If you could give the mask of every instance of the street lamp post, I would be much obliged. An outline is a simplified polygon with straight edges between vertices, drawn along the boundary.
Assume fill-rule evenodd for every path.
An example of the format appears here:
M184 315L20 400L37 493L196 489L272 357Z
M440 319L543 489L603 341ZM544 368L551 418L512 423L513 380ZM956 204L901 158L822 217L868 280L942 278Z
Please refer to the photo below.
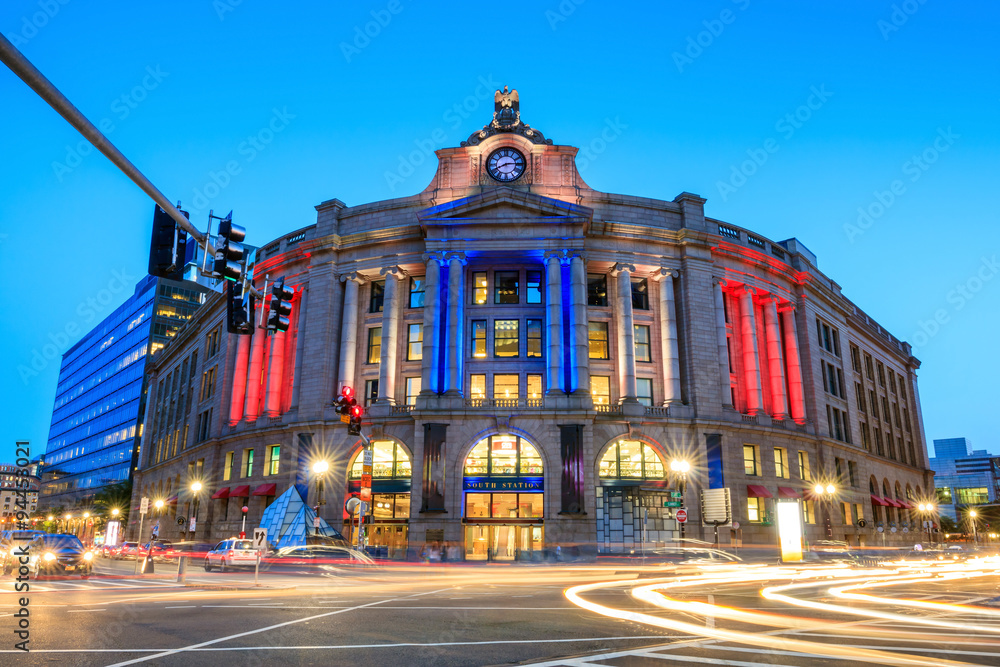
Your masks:
M813 490L815 495L822 501L824 500L832 502L833 498L837 492L837 488L832 484L823 485L818 483ZM833 536L832 525L832 520L830 514L830 507L824 504L825 523L827 534L827 539L831 541Z
M325 502L323 495L324 485L324 478L325 474L329 469L329 463L324 460L315 462L312 469L316 476L317 484L317 499L316 520L314 523L314 534L319 536L319 523L318 519L320 514L321 509Z
M203 487L202 482L196 481L190 485L190 489L194 496L193 508L190 527L191 528L189 538L194 539L197 528L200 493Z
M923 525L927 532L928 543L932 543L931 527L930 525L931 521L930 516L933 512L935 508L932 503L918 503L918 511L920 512Z
M974 541L974 545L977 545L978 541L977 532L976 518L978 515L974 509L969 512L969 517L972 525Z
M681 459L673 459L670 464L670 470L680 477L679 487L681 508L685 508L686 478L691 466L688 461ZM684 548L685 534L685 522L679 522L680 526L680 533L681 547Z

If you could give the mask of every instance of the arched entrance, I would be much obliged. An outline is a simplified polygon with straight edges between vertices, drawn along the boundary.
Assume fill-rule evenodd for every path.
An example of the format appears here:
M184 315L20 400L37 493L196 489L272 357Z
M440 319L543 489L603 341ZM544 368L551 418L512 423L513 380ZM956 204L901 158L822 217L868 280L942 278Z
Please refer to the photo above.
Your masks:
M679 538L679 527L673 512L681 506L680 492L668 488L666 469L660 455L649 443L635 439L619 438L610 443L599 460L598 473L599 484L596 490L596 515L598 551L604 553L629 553L665 545Z
M366 521L366 542L369 547L375 547L379 556L400 559L405 559L408 542L408 527L410 512L411 469L411 457L404 446L392 440L377 440L372 442L373 455L372 478L372 501ZM360 494L363 460L361 448L355 454L348 469L348 496ZM345 512L344 535L354 538L356 526L353 530L350 518Z
M530 560L533 552L543 547L544 485L543 461L536 447L525 439L514 434L498 434L485 437L476 443L465 460L463 478L463 522L465 526L465 560Z

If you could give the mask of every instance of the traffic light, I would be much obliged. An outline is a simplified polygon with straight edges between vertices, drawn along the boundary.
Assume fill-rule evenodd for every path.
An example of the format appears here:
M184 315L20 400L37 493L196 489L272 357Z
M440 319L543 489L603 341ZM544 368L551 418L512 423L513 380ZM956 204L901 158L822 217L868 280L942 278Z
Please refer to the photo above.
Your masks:
M291 305L290 301L294 295L293 289L284 287L284 278L280 278L273 284L267 323L267 332L272 333L285 332L289 327L289 317L291 313Z
M363 413L363 407L354 403L349 409L349 416L348 435L361 435L361 420Z
M244 282L227 282L226 290L227 296L227 333L242 335L252 335L255 321L255 299L252 294L248 294L248 288Z
M351 407L357 404L352 387L348 386L344 386L336 404L337 408L337 414L340 415L341 421L345 423L350 423L351 412Z
M179 281L183 279L184 266L188 235L160 206L155 205L148 269L150 275ZM186 217L190 217L186 211L181 211Z
M232 281L240 281L242 274L241 262L244 256L244 249L242 243L246 235L245 228L232 223L232 211L219 223L219 237L213 270L216 277Z

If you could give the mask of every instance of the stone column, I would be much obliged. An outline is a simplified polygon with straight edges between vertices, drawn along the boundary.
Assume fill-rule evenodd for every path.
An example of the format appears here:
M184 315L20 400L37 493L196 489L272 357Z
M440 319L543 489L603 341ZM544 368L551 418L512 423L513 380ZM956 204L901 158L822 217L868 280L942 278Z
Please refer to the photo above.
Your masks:
M377 402L395 405L395 389L399 315L399 284L406 274L397 266L383 268L379 273L385 277L385 287L383 305L381 351L379 373L379 392Z
M733 407L731 384L731 375L726 317L725 315L724 290L727 284L724 279L714 279L713 283L717 286L713 289L715 300L719 359L722 401L724 407Z
M231 393L230 413L228 422L230 426L234 426L242 419L243 415L246 392L246 384L251 343L252 337L247 335L239 335L238 339ZM263 336L263 332L255 329L255 323L252 323L254 334Z
M576 253L570 260L571 278L571 292L572 304L571 308L572 322L573 377L571 385L574 394L578 394L586 396L590 396L589 349L589 330L587 310L587 286L586 263L582 255Z
M740 290L741 313L740 320L743 366L747 400L747 414L755 415L761 412L763 406L757 337L754 297L756 293L756 289L745 284Z
M285 332L278 332L271 335L269 359L268 378L265 399L264 415L270 417L276 417L280 415L280 403L283 383L285 360Z
M345 283L344 303L342 313L342 321L339 372L338 376L341 390L344 386L353 386L355 379L357 339L358 333L358 304L359 284L366 279L355 272L341 275L340 280Z
M680 365L676 313L673 279L680 274L676 270L663 268L654 274L653 279L659 282L660 286L659 295L659 318L661 345L661 354L664 382L664 406L681 404Z
M563 251L547 251L544 255L546 274L546 325L547 347L547 394L564 391L564 379L562 345L562 280L561 259L564 255Z
M426 271L424 281L424 304L422 338L421 385L420 395L429 396L438 393L437 388L440 347L437 343L437 332L436 327L439 320L438 305L441 253L437 252L432 252L423 254L423 258L426 263Z
M763 300L764 312L766 341L772 403L772 416L776 419L786 419L788 415L788 405L784 369L784 362L781 344L779 321L777 310L777 297L770 295Z
M799 350L795 320L794 305L790 303L784 303L779 310L783 313L782 321L784 344L784 355L787 371L789 394L789 403L791 418L798 423L805 423L805 401Z
M634 325L632 303L631 275L636 269L634 265L618 263L612 270L612 275L616 277L617 283L617 297L616 301L620 348L620 357L619 364L622 401L633 403L637 402L636 368L634 342Z
M463 395L463 378L462 374L464 319L464 267L466 263L465 253L448 253L447 259L449 267L449 279L447 301L448 308L447 327L446 372L446 392L455 395Z
M266 337L263 329L255 329L252 340L248 372L246 379L246 404L244 412L244 419L248 422L255 422L260 413L260 392L262 384L262 371ZM265 311L261 317L266 321L267 315Z

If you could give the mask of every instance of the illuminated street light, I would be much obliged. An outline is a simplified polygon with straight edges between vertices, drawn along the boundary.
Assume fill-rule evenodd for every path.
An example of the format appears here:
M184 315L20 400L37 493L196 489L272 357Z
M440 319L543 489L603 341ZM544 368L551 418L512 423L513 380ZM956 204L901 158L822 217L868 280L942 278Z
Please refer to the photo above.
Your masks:
M329 469L329 463L325 460L320 460L313 463L312 470L316 477L317 493L316 517L319 518L321 507L326 503L323 497L324 483L323 479L325 474ZM318 520L314 526L315 535L319 535Z
M113 508L111 511L112 516L116 517L119 515L120 511L118 508Z
M312 468L313 472L317 474L321 474L326 473L329 469L329 464L326 460L322 460L315 463Z
M973 530L974 544L978 544L977 525L976 518L979 514L974 510L970 510L968 514L971 520Z
M154 506L157 510L161 510L164 506L165 502L161 499L155 501Z
M202 486L201 482L196 481L191 484L190 488L192 492L197 493L202 490L203 486Z

